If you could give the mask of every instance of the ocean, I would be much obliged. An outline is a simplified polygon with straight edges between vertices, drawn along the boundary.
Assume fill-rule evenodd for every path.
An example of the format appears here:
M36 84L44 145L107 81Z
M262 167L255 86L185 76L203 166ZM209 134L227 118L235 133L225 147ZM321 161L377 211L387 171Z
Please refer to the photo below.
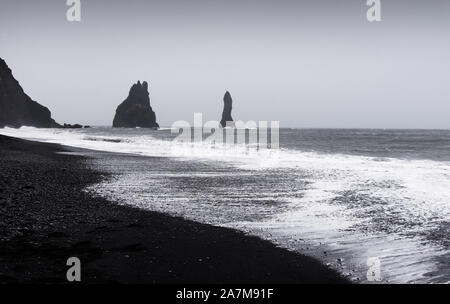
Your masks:
M355 282L370 283L450 283L450 130L302 129L280 129L278 150L257 150L245 145L221 147L203 143L178 143L168 127L160 130L138 129L114 129L107 127L96 127L88 129L40 129L25 127L20 129L0 129L2 135L115 153L115 157L93 157L89 164L111 173L112 177L85 190L121 203L149 210L158 211L204 223L233 228L267 239L282 247L312 256L340 272Z

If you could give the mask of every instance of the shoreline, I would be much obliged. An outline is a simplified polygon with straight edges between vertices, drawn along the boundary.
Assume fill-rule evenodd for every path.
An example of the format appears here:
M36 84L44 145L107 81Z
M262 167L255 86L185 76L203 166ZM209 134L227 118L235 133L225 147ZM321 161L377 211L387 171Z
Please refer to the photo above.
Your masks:
M0 168L2 175L0 182L0 283L66 283L67 259L73 256L79 257L82 264L82 282L87 283L236 283L289 283L350 283L338 273L312 258L280 248L269 242L236 230L203 224L164 214L121 205L87 193L84 189L105 179L108 175L88 167L84 160L89 156L61 152L85 151L55 144L34 142L0 135Z

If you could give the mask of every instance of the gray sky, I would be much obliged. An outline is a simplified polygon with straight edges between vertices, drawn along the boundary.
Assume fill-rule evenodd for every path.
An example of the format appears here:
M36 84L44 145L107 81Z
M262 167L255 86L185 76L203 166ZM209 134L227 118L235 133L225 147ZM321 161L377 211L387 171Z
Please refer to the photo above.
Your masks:
M131 85L139 79L149 81L151 102L160 124L166 126L177 120L193 121L193 112L203 112L206 119L220 120L223 94L229 89L234 100L233 118L244 120L279 120L284 127L450 128L450 0L382 0L382 23L369 23L366 18L366 0L170 0L152 1L82 0L82 23L69 23L66 19L66 0L0 0L0 57L4 58L25 90L31 97L49 108L57 122L110 125L117 105L125 99Z

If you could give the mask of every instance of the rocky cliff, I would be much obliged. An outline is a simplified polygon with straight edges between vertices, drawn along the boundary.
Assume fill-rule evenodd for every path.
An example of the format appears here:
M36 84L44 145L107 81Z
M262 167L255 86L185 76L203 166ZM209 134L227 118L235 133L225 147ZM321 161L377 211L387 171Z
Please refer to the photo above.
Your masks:
M45 128L60 127L51 117L51 113L47 108L32 100L24 91L17 80L13 77L11 69L9 68L4 60L0 58L0 128L5 127L13 127L18 128L22 126L30 126L42 128Z
M129 94L126 100L121 103L117 108L113 123L113 127L120 127L133 128L137 127L148 128L160 128L156 121L156 116L150 105L150 102L148 88L148 83L144 81L143 84L139 81L131 87Z
M231 115L232 107L232 99L230 93L227 91L224 96L223 102L224 100L224 106L222 114L222 118L220 122L220 123L222 127L226 127L228 121L228 126L233 127L234 127L234 125L233 120Z

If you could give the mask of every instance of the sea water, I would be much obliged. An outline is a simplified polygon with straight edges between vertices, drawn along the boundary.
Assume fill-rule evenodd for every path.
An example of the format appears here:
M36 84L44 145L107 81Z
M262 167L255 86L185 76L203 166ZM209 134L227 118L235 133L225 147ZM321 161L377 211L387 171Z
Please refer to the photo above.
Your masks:
M370 261L378 260L380 276L375 281L399 283L450 283L450 131L436 130L280 129L280 147L279 151L256 151L244 146L226 148L199 143L178 143L170 128L157 131L145 129L114 129L106 127L97 127L89 129L38 129L25 127L20 129L1 129L0 134L102 151L125 153L130 155L107 160L98 158L92 163L114 174L111 178L87 190L122 203L215 225L235 228L267 239L283 247L313 256L357 282L372 282Z

